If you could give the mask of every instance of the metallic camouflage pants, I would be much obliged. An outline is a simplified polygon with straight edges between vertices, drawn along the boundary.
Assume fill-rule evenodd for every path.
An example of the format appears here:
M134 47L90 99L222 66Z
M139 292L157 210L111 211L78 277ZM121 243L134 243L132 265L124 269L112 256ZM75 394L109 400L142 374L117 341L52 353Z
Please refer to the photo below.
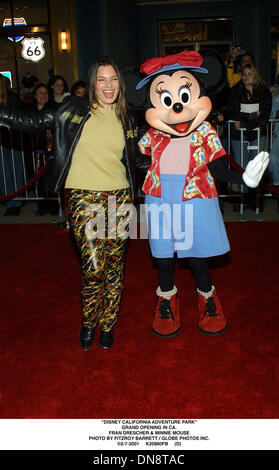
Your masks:
M128 215L124 204L131 204L131 198L130 189L125 189L107 192L70 189L68 195L69 220L81 258L82 279L81 292L82 314L82 322L83 326L91 328L99 324L102 330L109 331L113 328L118 318L123 287L123 271L127 236L120 236L119 229L123 220ZM114 202L114 206L110 207L110 201Z

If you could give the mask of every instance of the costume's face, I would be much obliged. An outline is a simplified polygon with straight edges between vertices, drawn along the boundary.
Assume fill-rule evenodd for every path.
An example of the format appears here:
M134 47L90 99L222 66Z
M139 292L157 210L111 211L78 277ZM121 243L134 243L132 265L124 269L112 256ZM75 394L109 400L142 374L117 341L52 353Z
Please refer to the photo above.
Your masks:
M154 107L150 108L146 111L146 121L154 128L175 136L185 136L189 134L199 126L206 118L209 114L212 108L211 100L205 96L200 97L200 86L196 78L186 70L179 70L174 72L171 76L164 74L157 75L151 84L150 93L150 99Z

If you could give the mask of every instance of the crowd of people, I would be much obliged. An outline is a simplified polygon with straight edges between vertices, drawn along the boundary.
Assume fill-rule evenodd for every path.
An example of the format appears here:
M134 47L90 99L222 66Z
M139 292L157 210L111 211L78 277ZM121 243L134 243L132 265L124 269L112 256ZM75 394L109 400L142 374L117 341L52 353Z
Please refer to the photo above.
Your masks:
M226 62L227 72L227 84L216 103L212 115L213 122L218 126L224 147L228 150L228 137L230 140L230 152L236 163L245 168L248 162L253 159L258 152L264 150L270 152L270 162L265 177L266 185L278 186L279 180L279 141L277 136L279 133L278 124L272 127L272 133L269 126L270 118L279 118L279 86L269 86L264 80L256 65L253 54L240 48L232 46ZM245 206L255 209L256 203L255 191L242 187L237 187L236 190L245 192ZM230 125L230 132L228 136L228 121L233 121ZM234 205L235 210L239 210L239 205ZM262 211L262 202L259 207Z
M230 128L230 153L238 164L244 167L258 152L264 149L270 151L270 163L267 172L267 180L270 185L279 186L279 123L273 126L272 140L268 134L268 125L270 118L279 118L279 87L275 86L271 89L265 82L256 66L253 54L240 48L232 46L226 60L227 76L227 83L223 90L217 95L212 97L213 105L213 111L210 116L211 122L217 126L224 147L228 150L228 121L234 121ZM1 105L7 103L15 109L36 110L49 109L55 112L67 96L83 97L87 95L87 82L78 79L70 88L62 75L55 75L45 83L35 82L32 92L32 102L25 103L9 90L6 78L0 76ZM2 195L13 192L24 184L24 172L21 149L22 143L18 132L14 130L10 132L1 127L2 164L0 166L0 191ZM33 148L39 165L41 155L50 156L52 141L51 131L45 131L34 134ZM5 215L19 215L23 202L17 198L7 200ZM38 201L38 208L37 215L43 215L47 213L55 213L57 207L53 202L42 199ZM235 191L244 191L247 204L253 209L255 206L255 192L244 187L237 187ZM47 194L44 188L44 177L38 183L38 197L44 198ZM254 130L260 128L260 135Z

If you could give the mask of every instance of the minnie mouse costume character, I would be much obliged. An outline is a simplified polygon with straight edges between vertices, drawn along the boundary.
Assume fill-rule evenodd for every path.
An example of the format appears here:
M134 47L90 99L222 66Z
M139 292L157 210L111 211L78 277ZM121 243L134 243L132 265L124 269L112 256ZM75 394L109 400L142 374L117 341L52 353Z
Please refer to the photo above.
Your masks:
M230 249L220 209L214 178L244 184L250 187L257 186L268 164L269 156L266 152L262 152L249 162L243 174L229 170L224 150L214 127L206 119L213 108L208 94L216 89L224 79L222 60L214 53L201 55L195 51L185 51L178 54L152 58L143 63L140 68L140 72L146 75L137 85L137 90L146 87L147 98L146 121L151 126L139 142L140 153L151 156L151 162L143 186L148 226L149 240L152 256L157 258L159 285L157 290L158 302L152 326L153 333L162 337L176 336L180 330L179 298L174 281L174 253L179 258L187 258L196 283L198 296L199 326L200 331L209 335L218 335L226 331L228 325L215 289L207 263L207 258L224 254Z

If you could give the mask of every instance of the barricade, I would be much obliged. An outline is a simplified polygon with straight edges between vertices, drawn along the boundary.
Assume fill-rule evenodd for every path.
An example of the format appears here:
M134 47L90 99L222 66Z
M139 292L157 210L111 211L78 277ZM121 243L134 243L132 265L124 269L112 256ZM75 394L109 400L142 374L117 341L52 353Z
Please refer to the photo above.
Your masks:
M260 127L252 130L257 132L256 145L252 145L249 141L245 141L245 128L240 128L240 164L242 171L245 170L244 155L244 148L247 144L247 150L255 150L257 154L261 151L260 142ZM236 198L240 200L240 220L245 220L244 211L245 211L244 200L244 184L240 186L240 191L232 191L231 183L228 183L226 193L219 193L219 198ZM235 161L232 149L231 126L236 124L234 120L230 120L225 123L227 133L226 131L227 141L227 149L230 166L235 168L238 172L240 169ZM263 150L269 151L272 147L273 133L273 129L274 123L279 121L278 119L270 119L267 128L267 135L265 145ZM262 220L262 216L260 214L260 198L264 196L259 186L256 190L256 204L255 211L257 220ZM278 195L278 189L273 187L269 184L265 184L265 190ZM217 126L218 135L220 126ZM222 137L220 139L222 142Z
M10 199L20 200L26 202L32 201L55 200L58 202L58 223L64 216L67 224L67 211L62 207L61 194L54 195L42 194L39 183L46 170L48 162L48 155L40 151L35 151L34 144L34 135L30 133L25 133L10 129L4 126L0 126L0 181L1 185L0 190L0 202L4 202ZM236 122L231 120L226 122L227 130L227 148L229 164L239 172L243 171L244 165L244 150L245 138L244 133L246 129L240 129L241 137L241 154L240 167L236 163L232 155L231 134L231 126ZM219 193L219 198L238 198L240 201L240 216L241 220L245 220L244 215L244 184L239 192L232 191L231 183L226 184L226 191ZM279 121L278 119L270 119L268 127L269 148L272 148L273 127L275 122ZM260 129L257 127L257 145L252 148L248 143L248 148L258 151L260 151ZM257 189L256 206L256 215L258 220L262 219L260 215L259 206L259 200L260 196L259 189ZM279 194L278 190L269 185L265 190ZM22 168L22 177L19 179L18 170L19 164ZM8 152L4 143L5 139L9 141L9 150ZM7 190L12 181L12 191ZM217 133L221 135L219 131L222 127L217 126ZM8 173L10 180L8 185L7 177Z
M47 167L49 155L48 153L40 150L35 151L34 142L34 134L11 129L4 126L0 126L0 203L12 199L27 203L31 201L36 202L50 200L57 201L58 208L58 212L57 216L61 218L63 214L60 194L50 195L42 188L42 179Z

